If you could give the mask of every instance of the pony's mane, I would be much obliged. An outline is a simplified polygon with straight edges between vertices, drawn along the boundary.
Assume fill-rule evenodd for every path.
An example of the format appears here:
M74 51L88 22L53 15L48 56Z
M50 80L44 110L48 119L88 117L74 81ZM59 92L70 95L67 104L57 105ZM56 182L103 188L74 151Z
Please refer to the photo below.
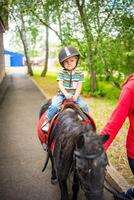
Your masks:
M62 153L62 157L65 159L69 159L71 155L77 140L79 136L83 129L83 127L82 123L77 114L75 111L63 110L59 115L57 121L57 126L58 132L57 136L61 145Z

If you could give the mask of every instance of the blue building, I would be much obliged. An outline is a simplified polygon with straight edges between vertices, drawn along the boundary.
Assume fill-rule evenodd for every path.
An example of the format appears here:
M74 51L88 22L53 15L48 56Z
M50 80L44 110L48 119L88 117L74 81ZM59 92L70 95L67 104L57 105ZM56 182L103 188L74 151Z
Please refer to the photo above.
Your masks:
M13 52L6 50L4 50L5 60L5 66L8 67L19 67L17 66L21 67L24 66L24 55L20 53Z

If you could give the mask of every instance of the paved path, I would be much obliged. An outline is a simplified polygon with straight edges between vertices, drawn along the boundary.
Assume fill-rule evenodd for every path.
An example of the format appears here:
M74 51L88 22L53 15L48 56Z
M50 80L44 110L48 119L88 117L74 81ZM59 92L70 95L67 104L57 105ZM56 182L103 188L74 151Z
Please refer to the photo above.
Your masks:
M33 83L25 74L12 74L7 77L8 81L10 85L7 91L3 100L0 105L0 200L59 200L59 194L58 185L52 186L50 182L50 173L48 168L46 172L42 173L41 171L45 160L45 156L37 136L36 127L38 120L38 113L41 106L45 101L44 97L41 93Z
M47 169L43 174L41 171L44 163L45 157L44 152L40 144L37 134L36 127L38 120L38 116L39 110L41 106L45 101L44 97L38 89L34 84L25 74L26 73L12 73L7 76L7 81L9 85L7 88L4 98L2 98L0 105L0 200L59 200L59 190L58 185L53 186L50 182L50 167L47 167ZM111 200L110 194L106 194L106 200ZM79 200L84 200L84 198L80 196Z

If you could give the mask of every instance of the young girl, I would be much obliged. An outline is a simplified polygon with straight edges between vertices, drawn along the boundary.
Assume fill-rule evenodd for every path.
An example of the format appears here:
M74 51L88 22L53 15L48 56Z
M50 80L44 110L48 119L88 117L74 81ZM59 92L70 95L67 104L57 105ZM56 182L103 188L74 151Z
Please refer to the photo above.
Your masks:
M104 145L106 151L114 139L118 132L122 126L126 118L127 118L128 116L130 125L128 130L126 146L127 151L127 155L130 168L133 174L134 174L134 74L131 74L126 80L124 84L123 83L123 88L118 103L109 120L102 131L102 134L107 134L107 132L110 136L108 140ZM127 197L129 199L133 199L134 197L134 188L130 188L126 193L124 191L122 194L123 197Z
M78 52L76 48L68 46L62 49L59 54L59 61L61 65L63 68L61 72L59 73L57 78L59 89L57 96L54 97L52 101L52 104L50 105L46 114L46 118L44 124L43 122L42 129L43 131L47 131L49 126L49 122L57 112L61 105L64 99L69 99L76 102L76 103L84 112L88 112L88 107L86 103L79 97L81 92L82 84L84 77L82 73L78 70L76 70L77 65L80 57L80 53Z

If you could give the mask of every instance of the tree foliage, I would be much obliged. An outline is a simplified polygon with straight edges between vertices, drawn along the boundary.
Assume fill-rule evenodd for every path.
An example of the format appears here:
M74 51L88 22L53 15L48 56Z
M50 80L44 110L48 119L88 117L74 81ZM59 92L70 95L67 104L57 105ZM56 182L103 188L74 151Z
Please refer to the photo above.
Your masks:
M81 53L81 63L82 69L87 71L91 78L90 81L90 88L93 93L97 90L97 81L100 80L111 81L115 86L119 87L120 79L130 73L134 72L134 50L133 46L134 42L134 5L133 1L129 0L67 0L59 0L55 1L51 0L31 0L27 1L25 0L17 1L19 0L14 0L10 6L12 8L16 5L23 5L18 10L14 8L14 15L19 12L23 13L25 19L27 23L26 36L31 32L32 40L28 43L35 43L38 33L38 29L40 26L44 26L44 33L46 40L49 40L48 36L45 32L53 31L59 39L61 46L66 45L72 45L79 49ZM44 42L45 48L47 52L49 51L47 42ZM47 62L44 71L46 68L45 74L47 71ZM16 19L16 24L18 23L18 19Z

